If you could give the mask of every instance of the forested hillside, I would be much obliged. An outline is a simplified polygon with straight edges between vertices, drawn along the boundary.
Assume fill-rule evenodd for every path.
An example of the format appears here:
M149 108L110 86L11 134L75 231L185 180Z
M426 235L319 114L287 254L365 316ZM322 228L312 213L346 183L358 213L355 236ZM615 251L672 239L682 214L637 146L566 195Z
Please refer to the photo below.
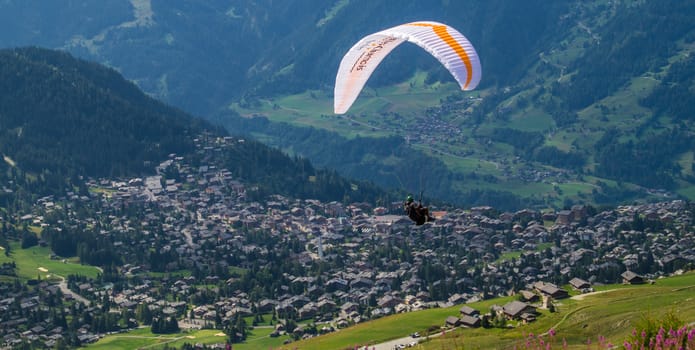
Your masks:
M36 174L57 173L69 177L80 175L89 176L121 176L141 172L170 153L186 153L193 149L192 137L204 129L202 120L196 120L141 93L135 85L125 80L115 71L96 64L76 60L65 53L35 48L0 50L0 148L3 154L19 168Z
M327 10L331 3L317 0L275 2L267 0L250 2L238 1L231 4L227 0L185 1L148 0L144 1L107 0L96 2L59 1L50 3L25 1L12 1L0 3L0 20L3 24L3 30L0 34L0 47L11 47L31 45L65 49L78 56L117 67L128 79L135 81L144 91L166 102L198 115L207 115L238 95L255 81L247 79L265 67L256 66L260 53L284 42L286 36L302 25L312 27L315 17Z
M465 2L412 0L258 1L144 1L108 0L101 6L66 1L63 5L11 1L0 3L0 19L6 25L0 36L0 46L38 45L67 50L76 55L111 65L152 96L225 125L233 133L251 135L294 154L306 156L319 166L338 169L340 173L417 192L425 186L433 196L471 206L495 198L504 203L560 207L586 201L602 204L667 197L695 198L693 135L694 94L691 86L695 9L693 1L538 1L478 0ZM415 45L405 44L393 52L376 71L356 104L344 119L331 116L332 85L340 58L352 44L366 34L412 20L434 20L450 24L466 35L477 49L484 73L478 90L464 94L453 86L451 76L436 60ZM392 148L370 140L378 152L352 140L357 136L383 138ZM238 117L264 116L272 123L264 131L257 128L265 121L246 122ZM397 156L382 157L387 150ZM333 146L318 149L318 143ZM403 171L417 166L421 171Z
M2 204L7 205L27 197L63 192L74 187L83 192L86 178L125 178L153 174L156 166L171 154L196 158L195 139L201 136L220 137L228 134L224 130L149 97L115 71L97 64L75 59L67 53L37 48L0 50L0 152L4 160L0 163L0 177L3 181ZM289 157L281 152L249 139L222 156L223 163L238 179L258 186L258 195L279 194L330 200L388 200L383 191L367 183L350 182L332 171L317 170L305 159Z
M494 190L518 198L527 205L546 204L566 207L575 202L616 203L638 199L647 199L654 194L693 198L694 143L693 124L693 90L690 84L694 32L691 24L695 18L695 2L614 2L592 1L579 3L566 2L541 12L542 4L530 4L525 9L536 20L530 24L508 12L514 5L501 2L494 11L481 4L465 5L474 12L480 6L482 22L470 28L462 22L460 28L478 48L484 70L480 91L467 94L445 93L432 87L441 68L421 63L434 60L416 47L399 49L380 66L362 96L363 106L354 107L348 123L338 118L327 127L323 118L314 119L320 127L336 131L343 136L353 133L378 136L387 131L415 141L414 148L441 159L457 176L452 177L445 171L439 171L439 182L449 186L449 191L438 192L437 197L452 194L458 188L458 200L475 206L480 198L459 195L473 189L478 194ZM314 126L294 109L298 102L311 103L311 99L298 95L294 98L271 99L240 106L237 111L248 117L254 109L274 120L285 122L289 119L295 127ZM456 130L451 136L448 131L423 135L420 125L443 123L447 130ZM268 136L273 131L252 130L269 142L290 148L279 135ZM376 173L363 161L349 170L364 175ZM439 100L432 99L430 108L416 107L416 100L438 94ZM347 143L340 158L357 151ZM423 82L412 78L423 69L427 74ZM404 99L400 92L407 83L410 87ZM300 152L311 152L293 143L292 148ZM305 76L322 69L307 67ZM478 102L464 103L464 98L479 98ZM380 170L385 171L393 167L385 161ZM490 162L495 168L481 167L481 162ZM510 41L487 42L492 37ZM318 103L322 99L312 92L311 97Z
M244 95L253 96L302 91L332 85L340 57L354 42L367 33L409 21L428 19L448 23L462 31L475 43L485 58L485 85L507 84L519 78L536 57L536 52L567 24L557 19L567 12L573 1L547 2L534 0L521 3L503 0L462 2L445 1L434 4L430 1L369 1L365 0L307 1L288 0L280 3L268 0L230 3L222 0L195 1L187 0L175 2L161 0L141 1L109 0L98 4L65 2L50 3L10 1L0 4L0 17L5 29L0 35L0 45L6 47L32 45L66 49L79 56L104 62L116 67L145 91L188 111L205 115ZM417 69L430 70L433 79L451 80L432 58L417 51L405 49L387 61L374 79L376 84L383 85L406 79Z
M253 135L264 135L264 140L273 146L283 149L289 149L310 159L317 164L336 170L349 178L361 178L377 184L385 188L394 190L411 189L411 193L422 193L428 197L451 203L465 203L472 206L481 205L491 205L504 210L512 210L534 203L524 201L508 192L491 189L477 189L459 190L451 185L457 181L475 181L485 176L474 173L457 173L449 169L444 162L412 147L401 137L397 136L380 138L374 137L357 137L353 139L344 138L332 132L314 128L298 128L285 123L273 123L264 118L230 118L225 124L231 131L244 132Z
M267 84L262 81L259 94L266 95L281 92L301 91L308 88L319 88L333 84L338 63L345 52L364 35L407 22L423 20L434 20L448 24L458 29L474 44L483 60L484 79L483 86L508 85L520 78L537 58L537 52L549 43L568 24L558 19L570 9L572 1L547 2L534 0L522 2L500 0L486 1L443 1L435 4L430 1L402 1L390 0L380 1L354 0L335 2L339 9L331 19L313 28L302 28L293 32L288 38L290 45L285 43L265 52L261 62L278 66L275 71L283 67L282 74L275 74ZM383 86L407 80L419 69L428 71L430 81L454 81L432 56L413 46L405 45L385 60L370 81L371 86ZM293 54L281 54L291 48Z

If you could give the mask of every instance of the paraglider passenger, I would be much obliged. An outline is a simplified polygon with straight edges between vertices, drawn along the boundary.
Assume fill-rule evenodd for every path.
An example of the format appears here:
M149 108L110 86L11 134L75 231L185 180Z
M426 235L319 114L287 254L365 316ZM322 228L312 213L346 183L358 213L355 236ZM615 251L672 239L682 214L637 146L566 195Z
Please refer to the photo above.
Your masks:
M409 217L412 220L418 225L422 225L427 222L431 222L435 220L434 218L429 215L428 207L423 207L420 202L416 203L414 201L412 195L408 195L404 204L404 208L406 213Z

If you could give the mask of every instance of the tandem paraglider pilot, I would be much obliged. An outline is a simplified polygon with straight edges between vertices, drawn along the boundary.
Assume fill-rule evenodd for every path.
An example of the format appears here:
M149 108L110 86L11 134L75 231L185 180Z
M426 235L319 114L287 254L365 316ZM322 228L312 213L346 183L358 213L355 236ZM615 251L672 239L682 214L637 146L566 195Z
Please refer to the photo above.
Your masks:
M412 195L408 195L404 203L404 208L406 213L410 219L416 223L416 225L422 225L427 222L431 222L435 220L434 218L429 215L428 207L423 207L420 202L415 203Z

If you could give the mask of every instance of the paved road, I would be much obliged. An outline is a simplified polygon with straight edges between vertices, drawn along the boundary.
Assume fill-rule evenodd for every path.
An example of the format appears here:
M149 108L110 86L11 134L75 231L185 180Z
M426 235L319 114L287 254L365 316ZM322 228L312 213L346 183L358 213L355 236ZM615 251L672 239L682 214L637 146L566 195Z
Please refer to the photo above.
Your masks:
M392 350L396 349L396 346L401 344L406 346L414 342L417 343L421 338L413 338L409 336L405 337L378 344L369 347L369 350Z
M398 345L402 344L407 348L414 343L417 345L420 341L424 341L428 339L428 337L424 337L412 338L411 336L407 336L382 343L368 346L368 350L394 350ZM429 339L437 337L454 330L457 328L451 328L446 330L443 332L436 332L429 335Z
M67 283L65 278L59 275L55 274L52 275L59 278L61 280L58 284L59 287L64 295L69 294L77 301L84 304L85 306L89 306L90 305L90 301L73 291L68 288Z

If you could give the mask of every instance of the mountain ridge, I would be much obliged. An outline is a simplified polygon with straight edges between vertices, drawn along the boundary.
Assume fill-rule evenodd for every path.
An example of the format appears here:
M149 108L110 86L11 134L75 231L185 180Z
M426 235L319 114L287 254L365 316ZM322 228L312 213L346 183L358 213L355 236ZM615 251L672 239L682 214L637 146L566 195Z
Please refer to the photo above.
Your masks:
M65 52L36 48L0 49L0 152L5 160L0 165L2 178L24 189L23 193L35 196L62 192L74 186L84 190L84 178L129 177L154 173L155 166L173 154L194 158L198 157L195 146L197 137L208 134L212 137L222 137L228 135L225 130L147 96L134 84L126 80L116 71L98 64L74 58ZM314 168L308 160L297 157L291 158L280 151L251 140L246 140L224 155L224 161L233 173L242 180L258 185L258 195L281 194L324 199L387 200L390 195L367 182L346 180L331 171Z
M404 137L414 149L443 163L457 176L473 175L469 181L450 181L448 172L435 182L451 182L435 196L493 190L537 206L567 207L580 202L611 204L636 200L657 200L662 196L695 199L695 162L689 148L693 147L693 95L687 85L694 34L690 24L695 16L695 9L690 2L562 1L549 4L536 0L522 4L505 1L450 2L341 0L329 2L307 1L235 3L211 0L204 3L185 1L163 5L161 1L107 2L114 13L108 17L89 6L81 9L73 4L55 10L58 15L49 17L42 5L11 2L0 7L7 16L33 11L36 15L19 24L12 20L0 44L16 43L18 37L51 47L62 47L78 55L114 66L148 93L206 118L231 125L238 123L232 118L262 115L274 122L288 122L292 126L309 126L338 132L342 136ZM410 20L432 19L451 24L469 38L480 54L484 73L479 89L469 93L443 88L453 80L436 60L412 45L404 45L392 53L377 70L346 119L330 117L331 86L340 57L360 36ZM86 15L93 20L83 27L72 25L54 35L38 36L52 25L57 25ZM255 131L254 137L305 157L300 144L285 145L273 135ZM417 126L445 122L449 128L462 131L458 134L416 132ZM340 171L372 180L374 165L364 163ZM355 150L348 150L317 166L333 166ZM459 196L457 202L481 203L483 196ZM409 179L408 191L417 192L418 179ZM388 173L390 165L383 163L377 173ZM524 135L532 137L533 147L525 143Z

